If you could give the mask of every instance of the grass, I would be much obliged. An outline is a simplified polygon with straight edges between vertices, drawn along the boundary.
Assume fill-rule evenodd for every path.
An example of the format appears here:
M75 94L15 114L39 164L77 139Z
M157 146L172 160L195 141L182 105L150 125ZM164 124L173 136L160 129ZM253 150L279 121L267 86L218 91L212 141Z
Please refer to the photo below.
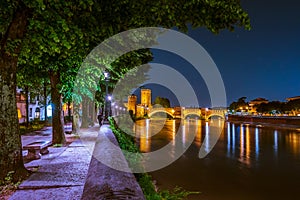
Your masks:
M194 194L198 194L201 192L195 192L187 191L183 189L180 187L176 187L172 190L161 190L156 187L152 180L152 177L146 173L142 173L140 174L135 174L135 176L147 200L179 200L184 199L189 195ZM134 138L131 136L127 134L118 128L115 122L112 118L110 118L110 122L111 128L117 139L120 147L123 151L124 150L135 153L140 152L134 142ZM129 127L127 131L130 131ZM128 164L129 164L130 167L130 161ZM138 159L140 158L135 158Z
M10 171L3 180L0 180L0 194L1 200L8 200L12 194L16 191L21 182L27 178L29 174L27 174L23 176L19 176L17 180L16 181L14 177L15 173L14 171Z
M28 133L42 129L45 125L45 122L43 121L33 121L29 123L28 127L25 126L25 124L20 124L20 133L21 135L24 134Z

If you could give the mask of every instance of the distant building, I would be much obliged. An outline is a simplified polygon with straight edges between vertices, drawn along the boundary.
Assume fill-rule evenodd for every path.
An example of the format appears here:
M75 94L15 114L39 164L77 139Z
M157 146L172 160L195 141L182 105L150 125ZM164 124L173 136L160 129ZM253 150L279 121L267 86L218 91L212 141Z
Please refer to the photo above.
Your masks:
M300 98L300 96L294 96L296 97L292 97L286 98L287 101L290 102L288 101L299 100Z
M29 121L33 121L35 119L44 120L44 108L43 110L44 105L41 105L39 102L39 97L32 98L31 99L29 95L29 107L28 111ZM26 122L26 99L21 89L17 89L16 95L17 107L19 123L23 123Z
M137 97L137 96L133 94L129 96L128 97L127 109L128 111L132 110L134 115L135 114L136 114Z
M249 110L248 112L252 113L256 113L256 106L262 103L269 103L269 101L267 99L263 98L259 97L261 98L257 98L255 99L250 101L249 104Z
M17 90L16 98L17 104L18 117L19 123L24 123L26 120L26 106L25 97L22 95L20 90Z
M152 106L151 101L152 98L151 89L142 88L141 91L141 103L137 105L136 116L138 117L142 117L146 115L148 115L149 110Z
M294 108L290 113L290 115L295 116L300 116L300 109ZM286 98L287 102L298 100L300 100L300 96L294 96L296 97L292 97Z
M147 107L150 107L151 105L151 91L152 90L143 88L142 90L141 88L141 104Z
M151 89L142 88L141 91L141 103L139 104L137 104L137 96L132 94L133 95L128 96L127 111L132 110L134 115L135 114L138 117L142 117L148 114L149 110L152 106L151 101L152 98Z

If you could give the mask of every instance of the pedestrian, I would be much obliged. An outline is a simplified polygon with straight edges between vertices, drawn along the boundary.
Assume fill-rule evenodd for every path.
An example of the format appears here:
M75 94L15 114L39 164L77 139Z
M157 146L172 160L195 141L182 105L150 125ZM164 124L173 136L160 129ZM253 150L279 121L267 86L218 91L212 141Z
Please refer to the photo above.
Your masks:
M102 124L103 117L102 113L102 109L100 107L97 117L99 124L100 127Z
M103 119L101 114L98 114L97 118L100 126L102 125L102 119Z

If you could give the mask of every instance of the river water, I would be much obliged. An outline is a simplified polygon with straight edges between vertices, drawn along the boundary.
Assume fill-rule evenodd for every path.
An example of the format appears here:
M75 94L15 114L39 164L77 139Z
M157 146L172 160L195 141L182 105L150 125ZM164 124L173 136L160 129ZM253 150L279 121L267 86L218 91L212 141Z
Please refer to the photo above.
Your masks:
M174 135L179 134L184 146L188 137L195 134L195 137L192 144L182 156L174 162L168 166L150 173L157 182L157 186L162 189L170 189L179 186L189 191L198 191L202 193L198 195L192 195L187 199L214 200L271 200L300 199L300 129L282 128L269 127L235 123L220 121L224 125L223 130L216 144L207 156L200 159L198 155L205 138L210 136L213 122L207 122L199 120L171 120L163 121L155 119L138 121L137 124L140 128L136 130L137 134L147 134L148 136L136 140L136 142L142 152L151 152L162 148L168 144L174 144Z

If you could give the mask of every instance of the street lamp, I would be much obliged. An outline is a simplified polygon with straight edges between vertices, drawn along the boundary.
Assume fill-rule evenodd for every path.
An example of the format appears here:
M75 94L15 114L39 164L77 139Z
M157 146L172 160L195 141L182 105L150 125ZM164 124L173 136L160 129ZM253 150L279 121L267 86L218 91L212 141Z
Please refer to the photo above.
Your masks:
M112 101L112 96L110 95L108 95L108 116L112 116L112 111L111 107Z
M35 117L36 119L40 119L40 108L37 107L35 111Z
M108 118L109 114L109 102L111 99L111 98L108 94L108 84L109 80L110 76L109 78L109 74L106 70L104 73L104 75L106 87L105 103L105 109L103 121L102 125L103 124L109 124Z
M118 116L118 105L116 105L115 108L115 116Z

